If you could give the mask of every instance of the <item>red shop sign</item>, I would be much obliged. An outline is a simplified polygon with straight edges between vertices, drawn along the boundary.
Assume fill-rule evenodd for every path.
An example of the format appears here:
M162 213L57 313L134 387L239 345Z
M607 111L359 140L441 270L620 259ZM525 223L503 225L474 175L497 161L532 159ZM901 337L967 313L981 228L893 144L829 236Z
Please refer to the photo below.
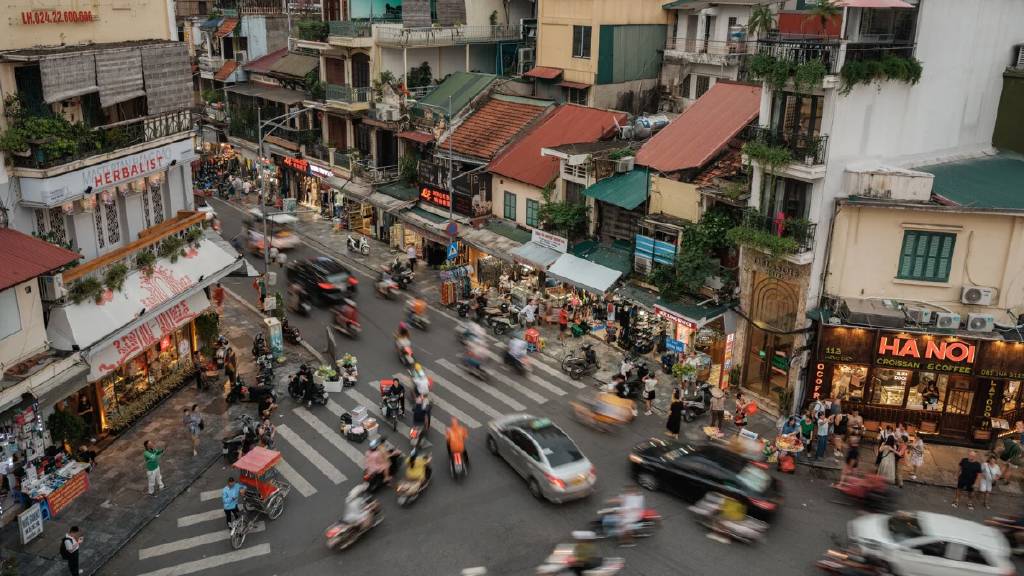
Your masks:
M654 308L654 313L658 316L683 325L692 330L695 330L699 328L698 324L689 319L684 317L681 315L659 305L655 303Z
M283 160L285 165L290 167L300 172L304 173L308 173L309 164L307 160L291 157L284 157Z
M420 195L421 200L428 202L432 204L446 208L450 206L450 196L448 192L439 190L424 186L421 188Z

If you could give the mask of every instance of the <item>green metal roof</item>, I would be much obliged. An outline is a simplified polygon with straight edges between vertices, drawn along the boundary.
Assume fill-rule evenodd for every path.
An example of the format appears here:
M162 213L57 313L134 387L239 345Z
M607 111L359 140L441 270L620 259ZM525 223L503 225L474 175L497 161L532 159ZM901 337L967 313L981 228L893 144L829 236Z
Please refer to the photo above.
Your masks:
M631 273L633 268L633 247L628 243L616 243L610 246L601 245L593 241L585 241L574 245L571 251L573 255L620 272L625 276Z
M637 208L647 200L649 183L648 173L646 169L636 169L629 172L613 176L599 181L585 190L583 194L596 200L612 204L630 210Z
M395 182L378 187L377 191L397 199L408 201L416 200L418 197L418 191L416 187L400 182Z
M675 1L662 5L662 8L666 10L680 9L684 9L689 8L694 4L696 0L675 0Z
M467 72L455 72L438 85L436 89L418 103L416 107L422 110L421 103L447 112L449 101L449 95L451 98L452 114L456 115L496 79L496 75Z
M933 193L964 207L1024 210L1024 157L1016 154L1002 152L993 156L960 161L919 168L917 169L934 175Z
M526 231L514 226L503 224L501 222L490 220L484 225L484 229L500 235L523 244L531 241L532 237L531 232Z
M730 308L731 304L724 304L716 305L712 304L704 305L699 305L694 301L688 298L673 300L668 300L650 291L641 289L631 285L626 285L619 289L620 295L636 302L649 309L657 305L687 318L697 323L705 320L709 321L723 314Z
M438 215L424 209L418 207L414 207L409 210L409 212L427 220L434 223L438 223L447 222L448 218Z

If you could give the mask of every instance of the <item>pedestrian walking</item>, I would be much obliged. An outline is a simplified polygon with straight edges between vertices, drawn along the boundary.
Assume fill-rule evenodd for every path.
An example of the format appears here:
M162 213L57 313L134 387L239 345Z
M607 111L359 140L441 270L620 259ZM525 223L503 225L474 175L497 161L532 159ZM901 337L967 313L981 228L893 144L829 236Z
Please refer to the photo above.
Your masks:
M844 446L844 440L848 433L849 416L845 414L833 414L833 432L832 439L834 447L834 457L838 459L843 457L845 451Z
M79 567L79 551L83 538L80 530L78 526L72 526L69 531L62 540L60 548L60 555L67 563L70 576L77 576L83 572Z
M878 475L885 479L889 485L895 484L896 478L895 474L896 446L896 441L894 436L889 436L880 447L877 460L878 465L877 470Z
M711 392L710 409L711 427L720 429L723 423L725 406L725 393L719 387L712 387Z
M820 459L824 457L828 446L830 423L829 418L824 411L818 413L816 424L816 441L814 455L814 459Z
M907 443L901 436L896 436L896 440L897 444L894 453L894 467L895 484L902 489L903 486L903 477L902 470L905 459L908 452Z
M645 406L645 415L651 415L653 412L653 402L655 398L656 388L658 382L656 376L652 373L648 373L643 380L643 398Z
M224 309L225 289L219 281L211 291L212 301L218 316L222 316Z
M191 409L187 408L183 408L183 417L182 421L186 432L188 435L192 445L193 456L197 456L197 451L200 431L201 417L196 410L198 405L193 405Z
M194 369L195 369L194 376L197 391L202 391L205 389L206 385L204 378L204 368L202 360L202 354L197 350L192 352L192 361Z
M162 479L160 468L160 460L166 448L159 448L154 447L149 439L144 442L144 459L147 478L148 494L154 497L156 489L163 490L164 486Z
M680 396L679 400L674 398L670 405L668 418L666 423L667 435L677 439L679 435L684 404Z
M222 490L222 502L227 524L230 528L233 522L239 519L238 505L242 490L241 485L236 482L234 477L228 477L226 486Z
M986 462L981 465L981 472L979 486L979 491L982 495L983 504L986 509L990 509L989 500L989 495L1001 473L1001 470L994 455L989 455Z
M959 474L952 505L955 509L959 507L960 492L966 492L968 501L968 509L973 511L973 491L978 478L982 471L981 463L977 462L975 450L969 450L967 456L959 461Z
M912 436L908 445L909 461L911 468L911 479L916 481L920 467L924 464L925 446L923 439L918 435Z
M417 251L415 245L411 244L406 247L406 253L409 265L410 270L415 271L417 260Z

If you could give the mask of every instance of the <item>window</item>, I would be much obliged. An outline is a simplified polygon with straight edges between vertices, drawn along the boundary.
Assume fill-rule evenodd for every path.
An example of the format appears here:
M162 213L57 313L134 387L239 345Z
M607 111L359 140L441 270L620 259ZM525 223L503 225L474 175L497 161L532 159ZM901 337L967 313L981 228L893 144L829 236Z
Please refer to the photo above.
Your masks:
M794 142L798 141L800 136L813 138L819 136L821 126L823 110L823 96L788 93L783 92L778 94L773 103L772 120L771 124L772 128Z
M696 93L695 98L700 98L703 94L707 92L710 86L710 77L708 76L697 75L696 86Z
M516 202L516 195L510 192L506 191L504 193L504 218L511 220L515 220L517 211Z
M580 58L589 59L591 56L591 36L592 28L589 26L573 26L572 55L575 58Z
M17 287L0 292L0 340L17 333L22 329L20 314L17 298Z
M683 98L689 99L691 96L691 75L687 74L684 78L681 85L680 89L680 93Z
M913 549L920 551L921 554L933 557L944 558L946 550L946 543L941 541L934 541L932 542L924 543L913 547Z
M963 561L968 563L979 564L987 566L991 565L982 552L975 548L961 545L964 549Z
M912 373L907 370L877 369L872 378L872 385L871 404L891 406L902 406L906 389Z
M565 202L570 203L578 203L582 200L585 187L584 185L576 182L565 180L564 183L564 190Z
M948 282L956 238L956 234L906 230L904 235L899 264L897 278L902 279L938 282Z
M832 385L833 396L842 400L863 400L865 379L867 378L867 367L858 365L838 364L833 368Z
M526 434L518 430L514 430L509 433L509 437L515 445L524 452L531 458L536 461L540 461L540 454L536 445Z
M538 201L532 199L528 199L526 205L526 222L527 226L536 227L539 225L539 207L540 205Z
M584 107L587 103L589 88L577 88L563 87L563 93L565 102L573 104L584 105Z

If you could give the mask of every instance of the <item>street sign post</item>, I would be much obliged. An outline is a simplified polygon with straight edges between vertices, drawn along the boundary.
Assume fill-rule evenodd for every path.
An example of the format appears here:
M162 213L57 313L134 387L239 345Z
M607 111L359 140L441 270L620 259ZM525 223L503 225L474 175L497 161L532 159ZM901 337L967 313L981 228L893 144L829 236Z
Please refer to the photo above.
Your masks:
M448 245L447 252L447 261L453 261L457 259L459 250L458 249L458 241L453 241Z
M458 232L458 226L456 222L450 221L447 226L446 230L449 236L454 238Z

